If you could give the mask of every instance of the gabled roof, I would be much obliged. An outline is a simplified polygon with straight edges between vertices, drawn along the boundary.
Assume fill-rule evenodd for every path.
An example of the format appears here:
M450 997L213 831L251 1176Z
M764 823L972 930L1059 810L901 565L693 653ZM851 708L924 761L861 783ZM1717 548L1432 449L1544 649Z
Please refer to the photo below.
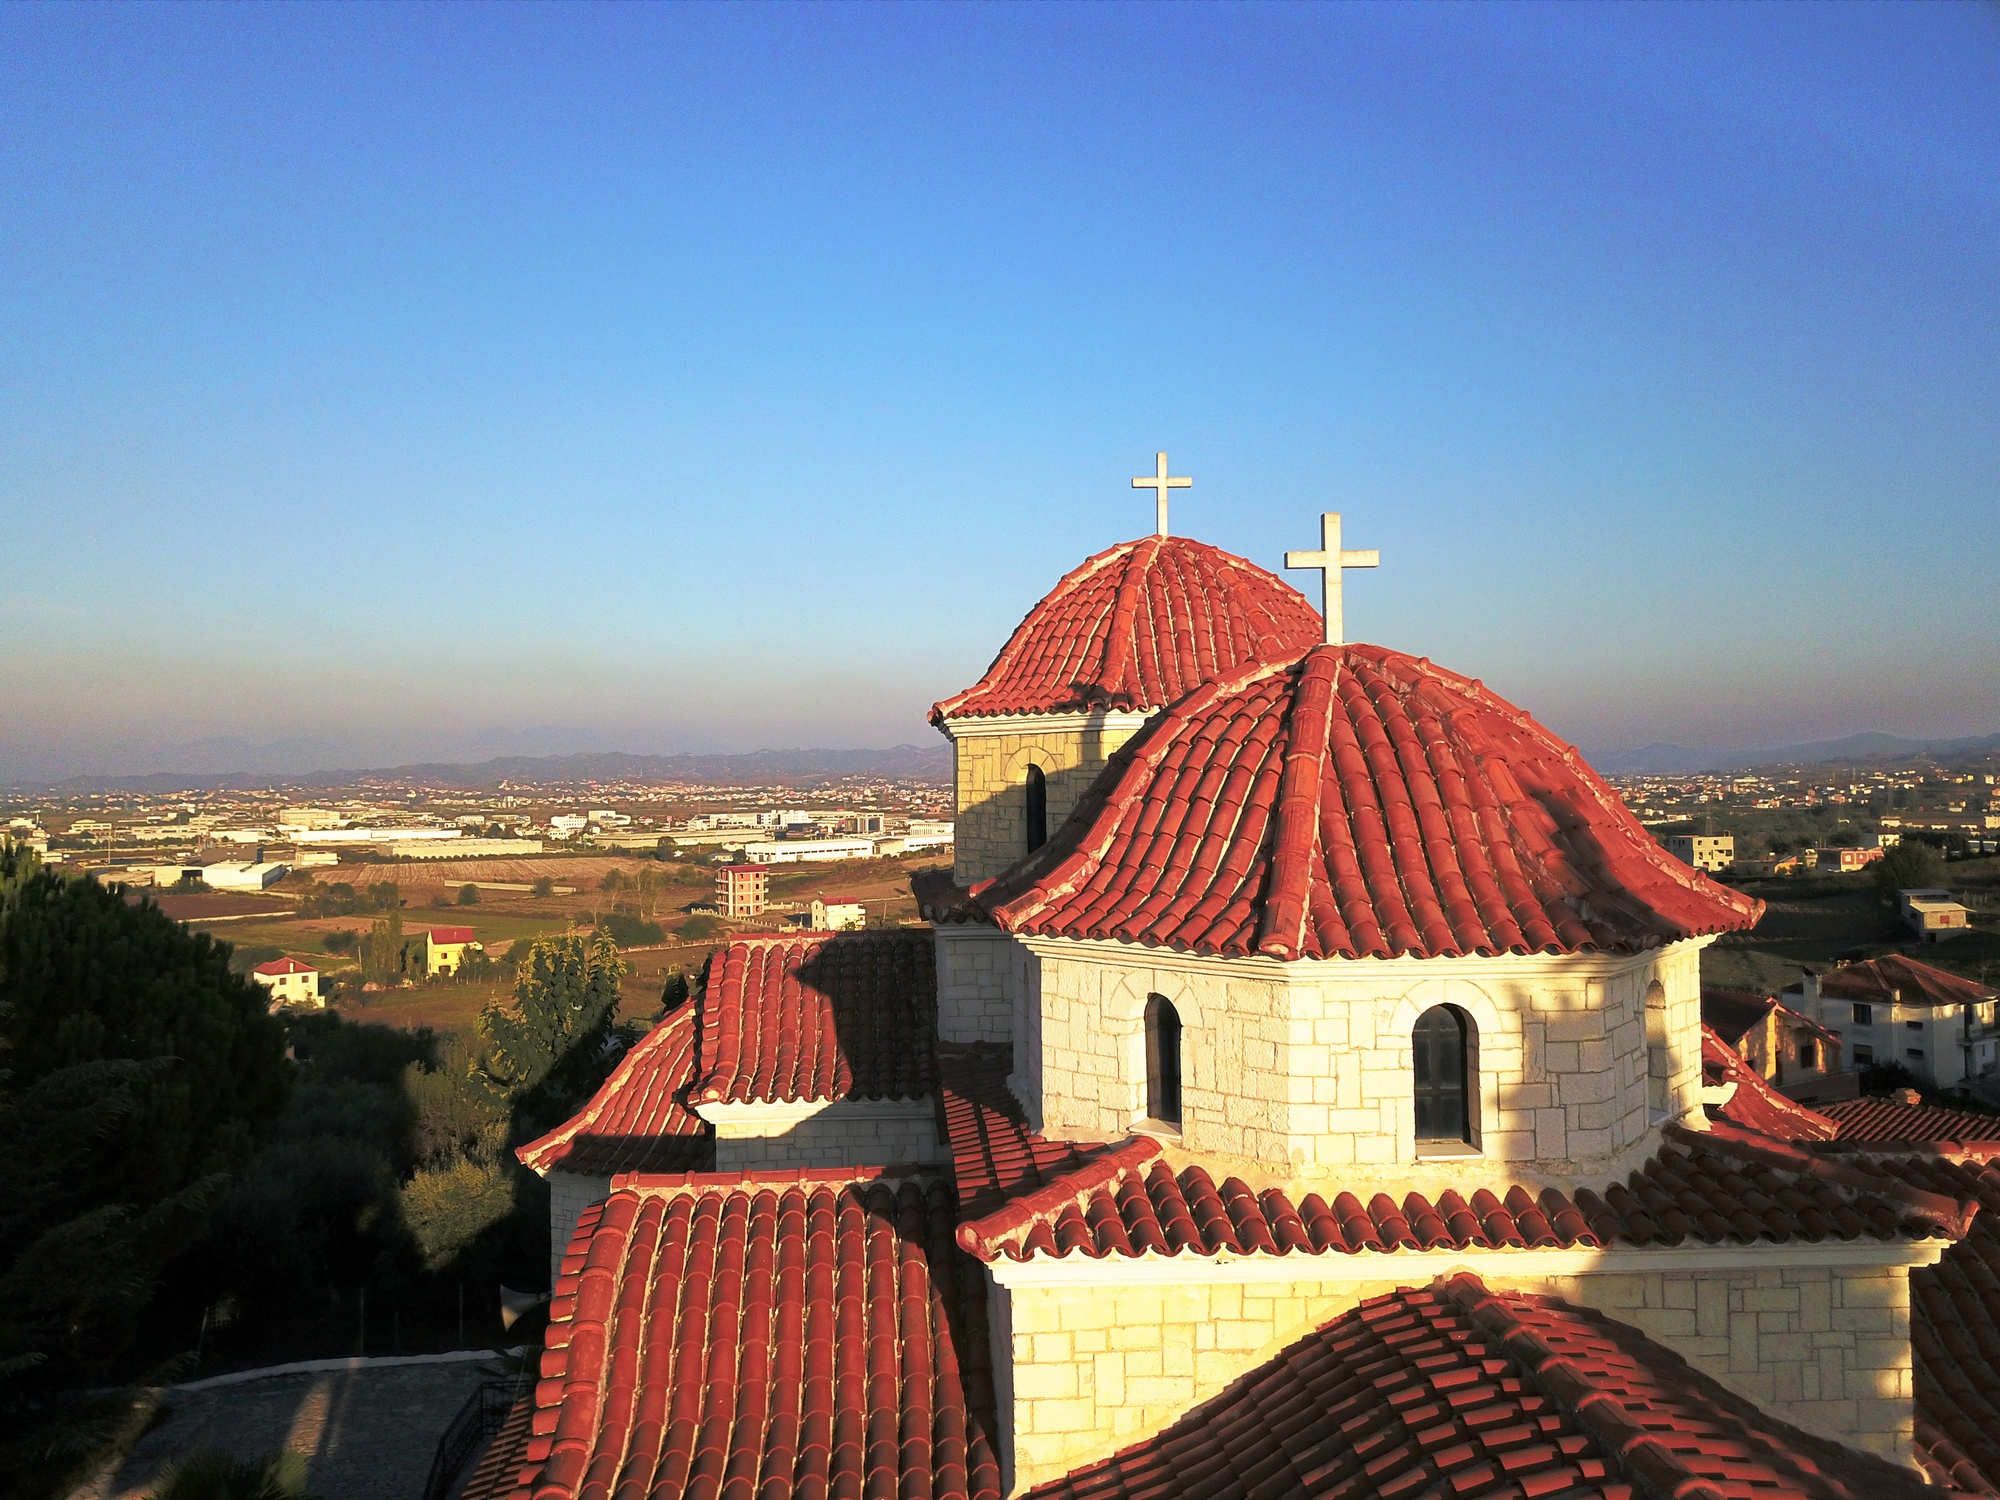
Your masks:
M1018 1104L1005 1086L1012 1056L1005 1047L980 1046L940 1058L941 1093L962 1217L970 1219L981 1217L1072 1172L1110 1149L1104 1146L1048 1140L1029 1130Z
M528 1167L544 1174L558 1168L589 1177L634 1171L658 1173L697 1171L714 1166L713 1129L688 1107L686 1096L694 1077L699 1027L693 1004L684 1004L635 1044L587 1104L555 1130L516 1149L516 1156Z
M933 1094L936 994L933 936L927 931L743 938L710 955L703 978L701 1066L691 1100L719 1103L921 1099Z
M1152 536L1120 544L1085 561L1027 615L978 684L933 706L933 724L956 718L1101 709L1142 711L1166 705L1196 686L1256 658L1298 651L1323 638L1322 619L1305 597L1278 577L1239 557L1189 538Z
M1926 1189L1976 1195L1989 1211L1975 1220L1970 1234L1933 1267L1913 1268L1911 1275L1911 1337L1917 1417L1917 1456L1941 1483L1989 1495L2000 1494L2000 1359L2000 1173L1990 1159L1953 1161L1927 1155L1899 1161L1895 1167Z
M428 929L429 942L436 945L451 945L469 943L474 940L473 928L464 926L439 926Z
M1873 959L1844 965L1820 976L1819 990L1822 997L1881 1003L1898 1003L1909 1006L1973 1004L1995 999L1996 991L1897 953Z
M1702 1056L1705 1082L1734 1085L1730 1098L1718 1108L1722 1116L1734 1124L1785 1141L1828 1141L1840 1135L1840 1127L1827 1115L1813 1111L1779 1093L1705 1022L1702 1028Z
M253 972L260 975L277 976L304 974L314 974L319 972L311 966L291 957L284 957L256 965Z
M1916 1500L1934 1493L1911 1471L1774 1420L1635 1329L1552 1297L1492 1292L1463 1272L1448 1281L1371 1299L1297 1343L1154 1437L1029 1493L1043 1500L1214 1500L1218 1497L1326 1497L1330 1500L1490 1500L1628 1500L1633 1493L1696 1500L1762 1495L1781 1500Z
M1319 645L1295 660L1254 665L1190 693L1119 750L1054 840L973 894L1005 931L1123 941L1206 954L1297 958L1629 951L1754 925L1763 904L1712 881L1666 854L1576 752L1480 684L1379 646Z
M998 1500L1000 1492L983 1286L964 1269L950 1238L955 1203L945 1181L806 1171L763 1181L745 1173L670 1179L619 1177L608 1200L584 1211L555 1283L531 1440L513 1495L521 1500L633 1494L669 1497L927 1497L931 1500Z

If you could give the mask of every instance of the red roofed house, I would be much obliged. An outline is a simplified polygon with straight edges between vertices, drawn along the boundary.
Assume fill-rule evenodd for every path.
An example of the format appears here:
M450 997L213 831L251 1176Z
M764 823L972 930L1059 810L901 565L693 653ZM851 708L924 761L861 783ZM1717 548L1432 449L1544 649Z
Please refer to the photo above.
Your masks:
M426 934L426 974L433 976L454 973L463 964L466 951L479 948L471 928L462 926L432 927Z
M1843 1142L1839 1123L1783 1098L1701 1022L1699 952L1763 908L1665 853L1573 750L1487 688L1417 657L1337 639L1339 564L1358 565L1327 517L1328 625L1278 579L1224 552L1166 536L1162 533L1087 561L1026 619L980 683L933 710L958 762L958 867L918 884L933 931L751 937L715 954L670 1040L647 1038L578 1117L521 1154L582 1206L558 1262L548 1346L511 1491L519 1500L606 1496L1211 1497L1322 1495L1363 1500L1918 1496L1923 1475L2000 1481L1952 1437L1913 1449L1911 1280L1968 1235L1985 1189L1963 1174L1888 1170Z
M273 1011L290 1006L324 1007L324 1001L320 995L318 970L294 958L286 957L256 965L251 972L250 978L269 992L269 1008Z
M1823 974L1808 972L1803 980L1801 1009L1842 1038L1854 1065L1899 1062L1926 1085L1944 1089L1996 1072L1995 990L1897 953L1844 965Z

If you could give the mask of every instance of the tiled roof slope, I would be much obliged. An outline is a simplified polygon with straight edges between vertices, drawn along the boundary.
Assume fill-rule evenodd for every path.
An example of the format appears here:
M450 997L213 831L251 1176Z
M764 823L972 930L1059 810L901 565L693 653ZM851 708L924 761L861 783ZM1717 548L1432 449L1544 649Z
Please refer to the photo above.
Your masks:
M1035 606L976 685L933 706L932 723L963 717L1063 712L1089 709L1146 710L1169 704L1192 688L1256 658L1296 652L1323 638L1322 619L1303 595L1272 573L1209 545L1188 538L1152 536L1118 545L1087 560Z
M1738 1125L1786 1141L1821 1141L1834 1139L1841 1131L1834 1121L1780 1094L1706 1022L1702 1027L1702 1051L1705 1081L1735 1085L1732 1096L1718 1108L1723 1117Z
M1462 1273L1448 1282L1371 1299L1306 1338L1152 1438L1029 1493L1045 1500L1285 1500L1298 1496L1334 1500L1582 1500L1629 1500L1634 1493L1685 1500L1916 1500L1931 1492L1914 1473L1771 1419L1637 1330L1555 1298L1488 1291L1476 1278Z
M1874 959L1848 964L1822 975L1818 983L1821 997L1911 1005L1952 1005L1978 1003L1996 998L1994 990L1899 954L1890 954Z
M1005 1086L1012 1065L1008 1049L980 1046L940 1057L940 1084L946 1127L954 1158L954 1172L963 1218L978 1218L1067 1174L1102 1153L1106 1147L1048 1140L1030 1131L1018 1105Z
M686 1094L695 1073L698 1026L694 1005L686 1003L636 1043L587 1104L555 1130L516 1149L517 1157L531 1169L544 1173L557 1168L584 1175L605 1176L627 1171L681 1172L702 1170L714 1166L713 1129L688 1108Z
M2000 1141L2000 1117L1933 1106L1909 1106L1881 1098L1861 1098L1820 1106L1818 1112L1836 1123L1840 1141L1862 1143L1959 1143Z
M921 1099L933 1094L936 999L933 937L928 931L742 939L711 955L703 975L701 1069L692 1097L696 1103Z
M526 1464L512 1493L519 1500L635 1495L667 1500L829 1500L999 1500L994 1405L981 1290L952 1246L953 1197L945 1182L913 1179L837 1180L840 1174L806 1172L762 1182L741 1174L675 1179L621 1177L609 1199L584 1211L556 1284Z
M1119 750L1050 845L974 892L1006 931L1127 941L1197 953L1294 959L1636 950L1695 935L1749 928L1763 907L1669 857L1574 751L1478 683L1381 647L1320 645L1293 662L1259 664L1189 694Z
M1756 1137L1728 1138L1677 1130L1666 1147L1623 1182L1567 1194L1551 1186L1535 1196L1522 1187L1393 1196L1308 1193L1296 1200L1281 1187L1256 1191L1236 1177L1217 1183L1198 1162L1173 1171L1156 1140L1135 1138L959 1227L959 1244L988 1262L1060 1257L1270 1255L1486 1249L1671 1245L1954 1238L1964 1233L1976 1204L1912 1187L1891 1175Z

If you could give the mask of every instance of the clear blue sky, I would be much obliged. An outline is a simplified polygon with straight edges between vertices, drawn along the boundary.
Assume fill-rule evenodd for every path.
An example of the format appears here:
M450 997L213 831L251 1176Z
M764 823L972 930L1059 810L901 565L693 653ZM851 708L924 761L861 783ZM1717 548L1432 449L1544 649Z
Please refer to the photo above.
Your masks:
M1859 731L1986 733L2000 720L2000 10L1991 6L999 7L108 7L0 6L0 639L0 777L140 763L202 736L321 740L369 761L521 743L649 750L923 742L927 704L975 679L1029 605L1088 553L1151 529L1150 497L1128 487L1161 447L1196 485L1176 498L1177 528L1274 567L1334 508L1384 566L1349 585L1348 632L1479 675L1589 750L1655 740L1739 746Z

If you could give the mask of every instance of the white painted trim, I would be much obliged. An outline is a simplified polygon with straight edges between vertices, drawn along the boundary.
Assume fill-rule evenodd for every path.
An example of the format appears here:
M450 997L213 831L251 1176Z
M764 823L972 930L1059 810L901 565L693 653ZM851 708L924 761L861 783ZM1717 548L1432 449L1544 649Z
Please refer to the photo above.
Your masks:
M934 1120L935 1109L929 1097L910 1099L872 1100L816 1100L781 1102L705 1102L694 1105L695 1112L708 1122L756 1131L762 1126L769 1134L781 1134L808 1120L824 1115L833 1120L885 1120L889 1121Z
M995 1282L1008 1288L1166 1284L1377 1283L1415 1277L1426 1281L1462 1268L1484 1277L1588 1276L1697 1271L1756 1271L1828 1267L1858 1270L1935 1265L1949 1246L1942 1241L1800 1243L1651 1248L1487 1249L1269 1254L1165 1255L1150 1251L1134 1258L1112 1254L1098 1260L1077 1254L1037 1257L1024 1263L1003 1258L986 1265Z
M953 739L1110 729L1135 732L1149 722L1160 710L1144 713L1107 710L1035 714L973 715L945 718L942 731Z

